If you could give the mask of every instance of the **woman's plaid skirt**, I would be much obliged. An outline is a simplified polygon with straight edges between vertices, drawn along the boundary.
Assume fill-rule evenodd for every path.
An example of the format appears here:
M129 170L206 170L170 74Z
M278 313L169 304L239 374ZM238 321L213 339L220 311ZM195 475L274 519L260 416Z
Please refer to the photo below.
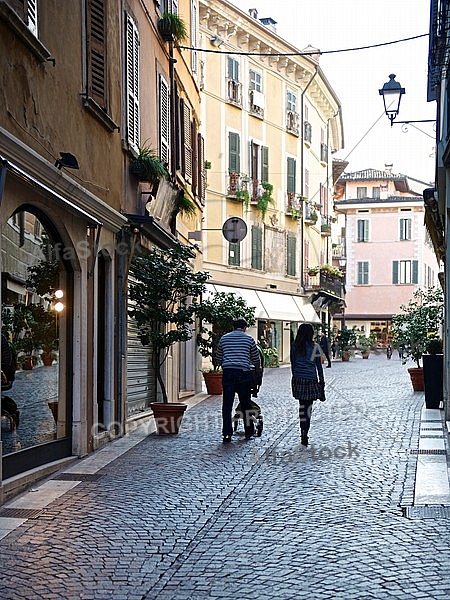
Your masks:
M299 400L309 401L313 401L318 399L322 396L323 390L323 386L317 381L300 378L294 376L291 381L292 387L292 393L293 397Z

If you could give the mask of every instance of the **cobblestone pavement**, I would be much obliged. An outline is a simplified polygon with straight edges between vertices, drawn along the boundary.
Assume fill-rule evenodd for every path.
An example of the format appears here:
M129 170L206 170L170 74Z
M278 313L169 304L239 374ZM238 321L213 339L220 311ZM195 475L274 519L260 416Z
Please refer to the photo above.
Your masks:
M229 445L220 443L220 397L210 397L186 411L179 436L150 435L93 475L86 477L1 540L1 599L36 599L199 600L204 598L252 600L399 599L438 599L450 596L450 519L443 514L433 518L406 518L405 507L412 505L417 456L407 450L417 450L423 394L413 393L406 368L394 357L390 362L383 355L365 360L354 358L350 363L334 362L331 369L326 369L327 401L315 404L308 451L298 449L297 402L290 397L288 368L266 370L263 387L258 399L264 414L263 437L245 441L240 431ZM64 473L52 478L64 480Z

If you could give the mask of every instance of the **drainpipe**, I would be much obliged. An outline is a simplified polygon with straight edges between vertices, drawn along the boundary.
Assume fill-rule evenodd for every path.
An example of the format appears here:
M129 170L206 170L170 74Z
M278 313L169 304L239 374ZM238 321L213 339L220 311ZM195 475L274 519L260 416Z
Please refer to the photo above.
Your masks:
M300 118L301 138L301 150L300 154L301 172L301 197L304 197L304 96L310 85L318 73L319 66L317 65L314 73L301 94ZM304 276L304 226L304 210L302 210L301 223L301 238L300 261L300 285L303 291L305 287Z

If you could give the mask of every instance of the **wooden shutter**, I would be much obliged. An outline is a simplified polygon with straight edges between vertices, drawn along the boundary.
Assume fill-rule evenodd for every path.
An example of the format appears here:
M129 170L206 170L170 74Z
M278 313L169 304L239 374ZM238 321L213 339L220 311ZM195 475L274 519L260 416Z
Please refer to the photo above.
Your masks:
M297 239L295 235L288 234L287 239L287 275L292 276L296 276L296 243Z
M184 101L182 104L182 112L181 116L182 120L182 143L183 147L182 156L182 172L186 180L190 181L192 177L192 152L191 131L190 108Z
M11 7L18 15L37 38L38 34L38 11L37 0L10 0L7 2Z
M261 181L267 183L269 180L269 151L268 147L262 146L261 149Z
M392 266L393 264L393 268L392 273L393 273L392 278L392 283L394 284L398 284L399 282L399 261L393 261Z
M418 262L417 260L413 260L412 263L412 283L414 284L418 284Z
M296 159L289 157L287 159L287 193L296 193Z
M198 194L199 171L198 166L198 157L197 128L197 124L194 119L191 123L191 132L192 154L192 181L191 186L192 192L196 197Z
M240 173L240 139L239 134L233 132L229 132L229 173Z
M252 236L251 240L252 246L251 263L251 267L254 269L262 270L262 229L257 226L252 226Z
M88 95L104 109L106 110L107 106L106 79L106 35L105 8L103 0L89 0L87 3L87 55Z
M170 115L169 88L167 83L161 75L159 77L159 117L160 151L160 158L163 163L169 163L169 158L170 154L169 152L170 130Z
M129 146L138 152L140 143L140 117L139 94L139 35L135 23L128 14L126 20L126 62L127 98L127 136Z
M204 140L200 133L198 135L198 169L199 173L198 182L199 189L198 190L198 196L203 205L205 201L206 183L206 173L204 163L205 163Z

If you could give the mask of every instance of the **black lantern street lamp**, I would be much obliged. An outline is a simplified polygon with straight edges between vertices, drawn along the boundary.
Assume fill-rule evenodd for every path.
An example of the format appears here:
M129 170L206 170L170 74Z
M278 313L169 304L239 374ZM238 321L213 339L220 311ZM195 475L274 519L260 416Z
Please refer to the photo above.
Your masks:
M405 93L405 88L402 88L400 83L395 80L395 74L389 74L389 81L385 83L379 91L379 93L383 98L385 112L390 120L392 127L394 119L398 116L401 98Z

